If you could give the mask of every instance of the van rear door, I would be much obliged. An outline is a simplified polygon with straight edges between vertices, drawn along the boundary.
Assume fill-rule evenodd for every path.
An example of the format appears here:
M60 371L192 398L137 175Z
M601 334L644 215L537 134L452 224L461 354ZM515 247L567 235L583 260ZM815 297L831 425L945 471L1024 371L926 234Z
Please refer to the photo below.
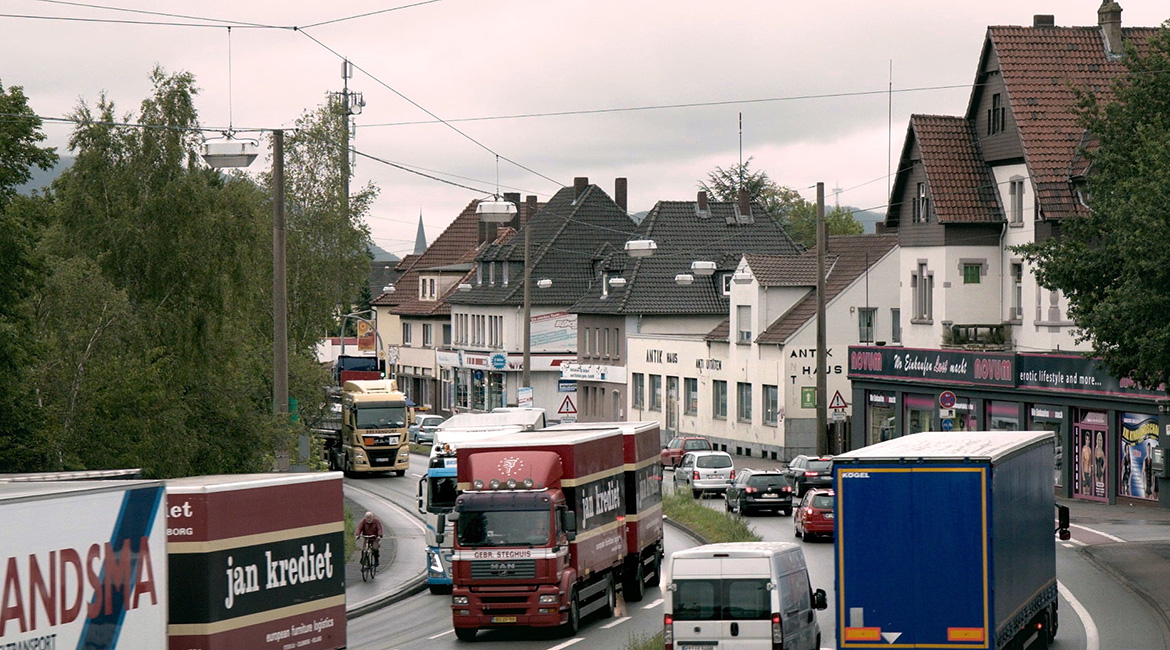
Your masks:
M671 595L675 648L682 650L716 650L721 647L769 650L771 635L772 593L767 587L770 580L768 558L743 558L713 557L709 558L677 558L672 568L672 578L675 588Z

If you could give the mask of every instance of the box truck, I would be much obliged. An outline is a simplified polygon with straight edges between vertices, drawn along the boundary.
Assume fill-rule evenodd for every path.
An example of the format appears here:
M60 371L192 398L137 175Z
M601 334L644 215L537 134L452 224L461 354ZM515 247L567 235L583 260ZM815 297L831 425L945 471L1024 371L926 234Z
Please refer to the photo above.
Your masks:
M626 525L627 500L634 497L625 490L624 436L620 429L601 427L558 432L545 430L518 433L506 441L490 440L466 443L457 449L458 494L451 517L455 520L452 607L453 625L459 639L472 640L480 627L561 627L567 633L576 634L582 617L596 611L610 617L616 605L616 593L628 571L642 565L642 548L629 548Z
M5 482L0 489L0 643L0 648L85 648L95 650L165 648L168 590L163 483L156 481L97 481Z
M166 518L170 584L169 650L250 650L254 648L328 650L346 647L344 518L341 473L223 475L182 478L167 481ZM160 644L134 647L164 647Z
M837 647L841 649L887 647L974 648L1044 647L1055 638L1058 626L1054 531L1067 540L1068 508L1057 508L1054 527L1053 438L1050 432L993 431L989 432L926 432L900 437L833 457L836 498L836 549Z
M348 474L355 474L393 471L396 476L403 476L409 466L409 449L408 430L413 417L413 409L409 407L406 394L399 391L395 380L357 380L344 382L341 397L340 430L318 429L317 433L321 439L323 455L329 469L343 471Z

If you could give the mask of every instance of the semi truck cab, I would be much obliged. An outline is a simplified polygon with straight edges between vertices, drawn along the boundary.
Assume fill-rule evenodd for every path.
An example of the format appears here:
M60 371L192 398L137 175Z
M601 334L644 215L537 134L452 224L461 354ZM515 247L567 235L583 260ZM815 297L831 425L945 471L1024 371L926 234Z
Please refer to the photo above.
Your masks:
M402 477L409 465L408 427L412 418L405 394L399 391L394 380L348 381L343 385L342 404L341 451L343 469L347 474L391 471Z

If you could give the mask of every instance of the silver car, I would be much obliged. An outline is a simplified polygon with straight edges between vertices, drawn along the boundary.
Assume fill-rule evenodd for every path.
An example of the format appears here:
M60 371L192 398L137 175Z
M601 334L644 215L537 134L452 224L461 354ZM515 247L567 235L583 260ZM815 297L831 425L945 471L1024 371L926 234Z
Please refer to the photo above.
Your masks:
M674 472L673 482L676 489L684 485L690 488L694 497L699 499L706 492L724 493L735 478L734 465L730 454L720 451L697 451L685 453Z
M423 444L433 444L435 431L439 425L443 423L445 419L441 416L437 415L421 415L416 418L415 422L411 425L409 429L411 441Z

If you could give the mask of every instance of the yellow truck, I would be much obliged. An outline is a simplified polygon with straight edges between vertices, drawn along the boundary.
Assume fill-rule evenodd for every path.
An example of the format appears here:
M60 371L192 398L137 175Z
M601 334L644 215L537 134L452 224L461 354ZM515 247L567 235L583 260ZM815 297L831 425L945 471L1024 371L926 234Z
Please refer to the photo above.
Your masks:
M392 472L403 477L409 464L408 428L413 418L413 411L408 406L407 396L399 391L394 380L351 380L343 383L341 399L341 425L337 437L325 436L323 441L325 457L331 469L344 471L348 475L373 472Z

